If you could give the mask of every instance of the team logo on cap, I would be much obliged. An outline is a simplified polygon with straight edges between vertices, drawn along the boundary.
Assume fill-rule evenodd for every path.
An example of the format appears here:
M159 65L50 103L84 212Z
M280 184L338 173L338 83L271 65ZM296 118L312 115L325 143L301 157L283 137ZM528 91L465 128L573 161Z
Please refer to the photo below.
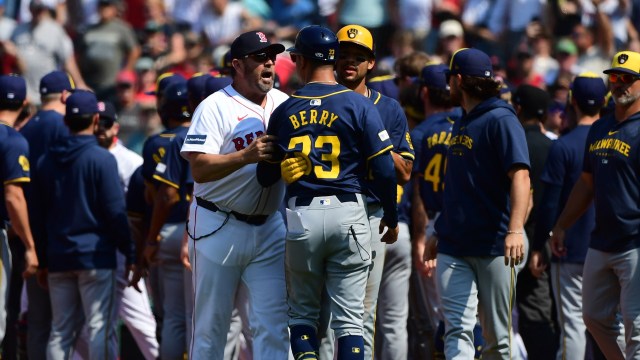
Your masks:
M262 32L256 32L256 33L259 37L259 41L264 43L268 41L266 35Z
M98 102L98 108L99 112L104 112L106 108L104 102Z
M624 64L628 59L628 55L626 54L622 54L618 56L618 63L620 64Z
M358 34L358 30L354 28L350 28L352 29L348 29L347 34L347 35L350 39L354 39L357 35Z

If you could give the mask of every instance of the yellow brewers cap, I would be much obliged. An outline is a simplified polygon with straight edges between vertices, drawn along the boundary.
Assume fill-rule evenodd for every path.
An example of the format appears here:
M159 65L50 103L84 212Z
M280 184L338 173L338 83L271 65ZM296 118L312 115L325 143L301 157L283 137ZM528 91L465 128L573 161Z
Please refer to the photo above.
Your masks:
M623 51L617 53L614 57L612 63L612 68L602 71L606 74L614 72L619 72L631 74L636 76L640 76L640 53L629 51Z
M371 51L372 54L374 54L374 47L373 38L369 30L362 26L358 25L346 25L339 30L337 34L338 41L341 43L344 42L348 42L356 44L364 47Z

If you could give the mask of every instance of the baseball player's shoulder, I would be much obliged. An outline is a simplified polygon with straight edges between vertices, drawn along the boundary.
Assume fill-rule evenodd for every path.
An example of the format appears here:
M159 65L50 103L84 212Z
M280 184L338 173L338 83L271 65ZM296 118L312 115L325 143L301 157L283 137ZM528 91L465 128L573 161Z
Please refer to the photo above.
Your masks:
M0 124L0 148L8 149L9 148L15 148L28 150L28 143L25 137L13 128L7 125Z
M276 105L276 106L286 101L289 97L287 94L278 89L274 88L273 88L268 92L268 96L270 96L273 100Z

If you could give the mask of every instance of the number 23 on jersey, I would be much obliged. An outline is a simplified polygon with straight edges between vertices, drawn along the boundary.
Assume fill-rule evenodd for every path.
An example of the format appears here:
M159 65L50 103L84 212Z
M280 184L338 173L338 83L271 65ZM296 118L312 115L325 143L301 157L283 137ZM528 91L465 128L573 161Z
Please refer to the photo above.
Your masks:
M288 150L301 150L296 155L304 157L308 164L313 164L309 157L313 149L321 154L320 158L321 162L320 165L315 165L307 169L304 175L309 175L312 170L318 179L336 179L340 173L340 163L338 159L340 152L340 141L337 135L320 135L314 140L312 136L308 135L297 136L290 139Z

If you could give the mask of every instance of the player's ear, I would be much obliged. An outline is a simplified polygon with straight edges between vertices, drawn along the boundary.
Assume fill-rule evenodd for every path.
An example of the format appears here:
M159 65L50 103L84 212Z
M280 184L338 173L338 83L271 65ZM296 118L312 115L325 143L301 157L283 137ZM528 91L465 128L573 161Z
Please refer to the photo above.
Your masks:
M233 59L232 61L232 65L236 72L241 72L242 64L242 62L238 59Z

